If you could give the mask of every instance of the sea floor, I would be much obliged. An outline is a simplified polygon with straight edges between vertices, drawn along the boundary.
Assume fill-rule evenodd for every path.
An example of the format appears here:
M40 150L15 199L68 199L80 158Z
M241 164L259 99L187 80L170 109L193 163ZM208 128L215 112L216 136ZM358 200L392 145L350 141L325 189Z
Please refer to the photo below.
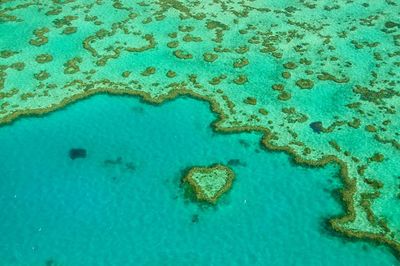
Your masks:
M388 248L359 241L350 241L331 233L325 225L326 219L342 213L341 203L335 197L333 192L341 187L338 168L333 165L318 169L296 166L286 154L268 152L259 146L260 134L216 134L209 125L216 118L210 111L207 103L187 98L180 98L158 106L148 105L133 97L97 95L40 118L36 117L24 118L0 127L0 265L394 265L398 263ZM214 206L199 204L186 198L180 180L185 169L194 166L206 166L214 163L228 164L235 171L236 177L232 189ZM86 158L70 159L69 154L70 148L82 148L87 150Z

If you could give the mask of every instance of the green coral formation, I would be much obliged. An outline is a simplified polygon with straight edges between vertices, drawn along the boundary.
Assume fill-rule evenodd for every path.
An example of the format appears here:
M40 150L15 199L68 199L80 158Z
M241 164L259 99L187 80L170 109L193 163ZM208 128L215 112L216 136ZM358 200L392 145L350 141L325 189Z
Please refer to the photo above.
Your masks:
M234 177L234 172L229 168L223 165L218 164L210 167L195 167L191 168L187 174L183 179L183 181L188 183L191 187L195 193L197 200L201 201L205 201L210 203L215 204L220 197L227 191L231 188Z
M23 115L40 115L62 107L69 103L97 93L108 93L136 95L151 103L160 103L184 94L208 102L219 119L212 125L217 132L259 131L263 133L262 143L267 149L283 151L292 155L296 162L313 166L322 166L328 163L340 164L344 185L342 196L346 212L343 216L331 220L332 228L349 236L387 244L400 254L400 176L398 164L400 160L400 120L398 116L400 101L400 29L399 25L400 7L398 1L380 0L370 4L362 0L228 1L192 1L166 0L145 2L124 0L103 1L89 0L47 1L17 0L13 1L0 1L0 23L2 34L0 41L0 124L8 123Z

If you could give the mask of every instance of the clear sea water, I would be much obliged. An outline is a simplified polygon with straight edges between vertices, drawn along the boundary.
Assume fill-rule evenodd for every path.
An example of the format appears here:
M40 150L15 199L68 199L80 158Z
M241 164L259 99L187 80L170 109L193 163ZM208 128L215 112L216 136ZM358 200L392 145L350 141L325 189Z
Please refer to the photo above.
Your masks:
M206 103L187 98L182 98L157 106L148 105L133 97L97 95L42 117L23 118L0 128L0 265L394 265L398 263L386 247L345 240L329 232L324 225L327 217L342 213L341 205L332 195L332 191L341 186L335 165L322 169L312 169L294 165L284 153L272 153L259 148L260 134L216 134L209 125L216 117L211 113ZM231 159L241 163L231 166L237 176L232 190L214 207L200 205L185 198L180 181L183 170L194 165L227 164ZM71 160L68 153L71 148L83 148L87 150L87 158Z

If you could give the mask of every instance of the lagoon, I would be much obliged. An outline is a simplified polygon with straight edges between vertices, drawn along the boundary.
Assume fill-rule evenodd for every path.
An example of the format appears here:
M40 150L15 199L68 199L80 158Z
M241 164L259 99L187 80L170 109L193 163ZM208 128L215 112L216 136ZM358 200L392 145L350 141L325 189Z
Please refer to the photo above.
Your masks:
M360 241L350 241L331 233L325 224L327 218L342 214L341 202L334 198L335 190L342 188L337 166L331 165L319 169L296 166L285 153L269 152L260 147L260 133L217 134L209 126L216 117L210 112L208 103L182 97L159 106L149 105L134 97L122 96L96 95L44 116L23 118L0 127L0 221L0 265L7 265L395 265L397 261L387 248ZM232 189L214 206L194 202L187 198L180 184L183 172L190 167L215 163L229 164L236 176ZM86 156L72 160L69 155L70 149L86 149Z

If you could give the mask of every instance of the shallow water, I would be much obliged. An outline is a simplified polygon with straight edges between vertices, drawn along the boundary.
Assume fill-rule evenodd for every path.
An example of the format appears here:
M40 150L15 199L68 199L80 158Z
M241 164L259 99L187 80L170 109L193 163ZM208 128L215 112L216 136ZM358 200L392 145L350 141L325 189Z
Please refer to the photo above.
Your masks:
M215 118L206 103L183 97L159 106L148 105L133 97L97 95L40 118L23 118L10 125L0 127L0 205L0 265L106 265L345 265L394 265L396 261L387 248L362 242L350 242L331 234L324 226L325 218L342 213L341 205L330 193L341 186L335 165L318 170L293 165L286 154L268 152L259 147L259 134L216 134L209 125ZM180 183L182 171L194 165L227 164L231 160L240 160L231 165L237 176L231 191L223 196L216 207L200 205L185 198ZM68 153L71 148L85 148L88 157L71 160Z

